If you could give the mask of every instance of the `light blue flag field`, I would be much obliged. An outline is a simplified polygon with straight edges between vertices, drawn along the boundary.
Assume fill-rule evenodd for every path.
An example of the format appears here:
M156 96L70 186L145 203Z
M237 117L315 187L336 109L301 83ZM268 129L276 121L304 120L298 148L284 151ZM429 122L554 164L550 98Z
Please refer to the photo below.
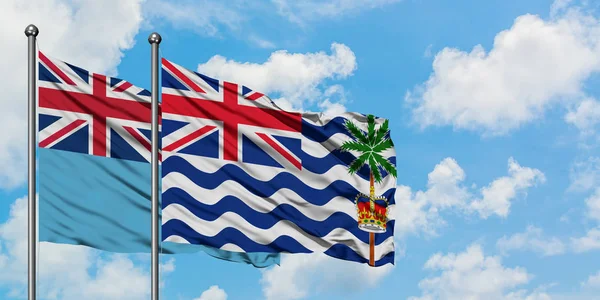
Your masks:
M39 240L47 242L87 246L106 251L121 253L151 253L151 168L150 125L151 119L150 92L123 80L89 72L83 69L55 59L49 58L39 51L39 102L38 163L39 201ZM161 242L161 253L168 254L191 253L202 251L214 257L228 261L249 263L259 268L279 264L279 253L249 253L231 252L208 246Z

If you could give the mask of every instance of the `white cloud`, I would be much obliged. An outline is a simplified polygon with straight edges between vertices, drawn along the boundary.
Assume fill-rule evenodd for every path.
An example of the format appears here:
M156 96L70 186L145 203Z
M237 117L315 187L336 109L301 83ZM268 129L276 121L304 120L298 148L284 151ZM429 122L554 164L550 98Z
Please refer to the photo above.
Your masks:
M98 270L93 278L88 279L83 285L72 291L66 287L63 288L63 298L80 299L84 298L89 299L95 298L100 299L128 299L147 298L149 295L150 284L149 279L149 274L140 268L135 266L131 260L122 256L115 256L109 261L104 261L100 259L97 264ZM64 283L60 282L53 287L64 285Z
M439 210L430 204L427 197L414 197L409 186L397 186L395 198L397 207L395 210L397 214L394 232L395 236L400 239L409 234L417 234L421 232L428 236L433 236L437 235L437 229L447 224L439 215ZM424 193L420 191L416 193Z
M261 48L265 49L269 49L276 48L276 46L273 42L257 36L256 35L252 35L248 37L249 41Z
M436 229L446 224L439 213L451 209L468 214L477 212L481 218L487 218L493 214L504 218L509 214L512 201L516 198L518 191L523 193L535 184L544 181L544 174L539 170L521 166L511 157L508 161L508 169L509 175L495 179L487 186L480 189L478 197L464 182L466 176L464 171L453 158L444 158L428 176L427 190L413 193L409 186L398 186L396 193L397 212L395 234L401 236L410 233L424 232L429 235L436 235Z
M445 221L438 215L440 211L453 208L462 209L470 197L470 193L466 187L462 185L465 175L464 171L453 158L446 158L434 167L433 171L428 174L427 190L423 191L418 191L413 194L410 187L406 186L398 186L395 197L397 205L396 211L397 213L396 219L395 234L399 238L409 233L416 233L421 231L428 235L435 235L438 227L445 225Z
M577 127L581 132L583 136L591 136L596 132L596 128L599 123L600 125L600 102L594 99L588 98L579 103L576 109L572 110L565 115L565 121Z
M580 237L576 238L571 238L571 248L577 253L600 250L600 227L596 228L593 228L588 231L585 236ZM600 188L596 188L596 190L589 197L585 199L586 211L586 215L589 219L597 221L600 226Z
M23 32L26 26L33 22L41 30L38 39L40 49L50 55L96 72L114 74L123 54L122 51L132 47L142 19L141 10L141 0L78 1L58 0L35 0L29 1L5 0L0 2L0 37L4 45L11 45L0 50L3 58L3 70L11 70L0 74L0 89L4 92L0 102L2 109L0 125L3 129L3 137L0 143L0 188L13 188L26 181L26 110L27 104L26 80L27 64L26 57L27 41ZM99 13L118 6L118 10L111 9L109 14Z
M600 289L600 271L599 271L594 275L590 275L586 281L582 283L582 286L586 288L595 289Z
M576 9L565 9L565 0L555 4L553 16L548 21L534 15L523 15L516 18L512 27L497 34L494 40L493 48L487 53L481 45L475 46L470 53L454 48L445 48L436 54L433 64L433 72L428 80L406 95L406 100L414 106L413 114L415 122L422 127L451 125L456 129L462 129L480 132L484 135L496 135L505 134L533 120L542 118L546 110L556 104L567 104L574 99L584 98L582 87L585 81L594 73L600 70L600 21Z
M341 114L347 111L344 105L340 103L335 102L331 103L329 99L325 99L324 101L318 104L318 107L323 110L323 114L326 115L330 115L332 116Z
M507 253L508 251L519 250L530 250L545 256L551 256L565 253L566 247L564 243L559 239L555 237L549 238L544 237L541 229L534 226L528 226L525 232L515 234L509 237L504 236L498 240L496 246L503 253Z
M350 76L357 67L355 55L350 48L343 44L333 43L331 47L331 55L323 52L311 53L290 53L286 51L274 51L265 63L242 63L227 59L219 55L214 56L206 62L198 66L198 72L221 79L239 83L271 96L278 94L287 102L296 109L302 109L306 105L312 105L340 92L337 86L327 86L323 81L342 79Z
M600 228L595 228L589 230L585 236L577 238L571 238L571 244L572 248L576 253L580 253L585 252L596 250L600 250Z
M376 268L371 267L365 264L352 263L329 257L324 254L298 254L282 256L281 265L263 271L261 281L264 296L268 300L289 300L305 298L316 292L335 292L339 294L348 294L376 286L379 281L393 270L393 266L389 265Z
M378 8L390 4L400 2L400 0L324 0L306 0L302 1L288 0L271 0L276 6L280 14L286 17L291 21L300 25L304 25L308 21L320 18L333 17L337 17L344 14L353 13L364 10Z
M341 114L347 111L344 105L346 102L345 92L343 86L339 85L334 85L327 88L323 95L325 99L318 103L319 110L325 115L330 115L332 116Z
M441 209L462 205L469 199L469 193L465 187L460 186L460 183L464 181L465 177L465 172L453 158L447 158L438 164L437 164L432 172L428 174L428 188L426 195L432 205Z
M222 289L215 285L216 286L211 286L210 288L203 292L199 298L193 299L196 300L227 300L227 296L226 292Z
M595 189L595 193L589 196L585 201L587 209L587 216L592 219L598 221L600 224L600 187Z
M473 201L470 205L470 209L478 212L482 218L486 218L493 214L503 217L507 217L510 210L511 202L515 197L518 192L524 192L529 188L539 183L544 183L546 179L543 173L539 170L520 166L513 158L509 158L509 176L504 176L493 181L489 186L485 187L481 190L483 198Z
M160 264L159 269L160 274L166 274L171 273L175 271L175 260L174 258L170 258L169 260L164 263Z
M410 187L406 186L398 186L396 193L397 213L395 233L399 238L408 233L422 231L429 235L435 235L438 227L445 225L445 221L439 216L439 212L446 209L455 208L461 209L469 199L470 195L469 191L462 183L465 177L465 172L453 158L446 158L434 167L433 171L428 174L427 190L423 191L418 191L413 195Z
M424 279L419 282L419 287L422 291L422 296L409 298L414 300L421 299L445 299L449 300L458 299L501 299L518 296L513 290L517 287L528 283L532 277L524 268L518 267L511 268L503 266L500 256L485 256L480 245L472 244L465 251L457 254L451 253L444 255L440 253L431 256L425 264L424 269L432 271L439 271L439 274ZM518 292L521 296L524 292Z
M148 270L135 265L129 257L124 255L111 255L107 257L103 257L100 252L88 247L45 243L39 243L38 288L39 294L42 298L63 299L149 299L150 290L150 275ZM0 226L0 285L9 289L11 297L25 297L27 282L27 198L19 198L11 205L9 219ZM174 261L171 260L161 266L162 272L162 279L175 268Z
M570 191L585 192L595 188L600 185L600 157L590 157L586 160L575 162L571 168L570 173L570 177L571 183L568 189Z

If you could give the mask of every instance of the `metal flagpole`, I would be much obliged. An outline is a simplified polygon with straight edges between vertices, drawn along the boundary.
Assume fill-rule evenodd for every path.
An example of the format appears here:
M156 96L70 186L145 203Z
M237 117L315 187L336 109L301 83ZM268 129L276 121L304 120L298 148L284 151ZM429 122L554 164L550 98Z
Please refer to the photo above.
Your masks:
M151 120L151 144L152 148L151 155L151 202L152 206L151 211L152 214L151 219L152 224L151 227L152 240L151 245L151 270L152 278L151 287L152 300L159 300L159 246L159 218L158 195L159 191L158 180L158 128L158 98L159 94L158 87L159 57L158 55L159 45L162 39L158 33L151 33L148 40L151 45L151 111L152 115Z
M32 24L25 28L25 34L28 39L28 300L36 300L36 274L37 228L36 185L36 135L37 131L36 96L36 38L39 32L38 28Z

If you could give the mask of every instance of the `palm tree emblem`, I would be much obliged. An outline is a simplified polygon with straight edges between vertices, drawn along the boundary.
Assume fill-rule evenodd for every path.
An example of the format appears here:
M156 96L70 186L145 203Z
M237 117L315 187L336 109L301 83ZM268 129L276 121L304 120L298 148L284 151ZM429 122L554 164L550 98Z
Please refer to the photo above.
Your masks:
M376 130L375 127L375 117L368 114L367 119L368 124L366 134L351 121L347 120L344 124L349 133L352 135L353 139L343 143L340 149L343 151L354 151L360 154L349 166L347 171L351 174L356 174L364 165L368 166L370 173L370 189L369 196L360 193L356 198L358 214L358 227L362 230L370 233L370 265L374 266L374 233L378 233L385 232L387 220L387 199L384 197L375 197L375 191L374 182L380 183L383 178L380 168L395 178L397 174L396 167L387 158L383 157L382 152L394 146L390 138L388 120L385 120L381 126Z

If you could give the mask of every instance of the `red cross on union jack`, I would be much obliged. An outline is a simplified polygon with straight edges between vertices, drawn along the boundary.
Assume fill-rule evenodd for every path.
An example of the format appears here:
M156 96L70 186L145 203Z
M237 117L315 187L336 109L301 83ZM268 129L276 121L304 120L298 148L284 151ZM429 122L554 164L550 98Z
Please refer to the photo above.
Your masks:
M188 129L181 132L165 133L163 140L163 152L176 152L180 149L211 134L218 130L222 130L222 137L219 142L222 153L219 157L231 161L240 161L242 135L251 135L255 142L269 154L279 161L302 170L301 160L282 143L273 137L274 132L290 136L300 137L302 121L299 113L286 112L273 106L268 98L261 93L255 92L243 86L231 82L221 81L190 71L167 60L162 58L163 79L162 108L164 120L172 118L178 119L185 118L193 120ZM205 120L198 124L197 120Z
M150 93L123 80L89 72L83 69L49 57L39 51L39 103L40 121L39 146L43 148L52 148L86 153L106 157L112 157L143 161L149 161L151 144L149 138L149 131L151 119ZM85 136L84 141L72 138L82 131Z

